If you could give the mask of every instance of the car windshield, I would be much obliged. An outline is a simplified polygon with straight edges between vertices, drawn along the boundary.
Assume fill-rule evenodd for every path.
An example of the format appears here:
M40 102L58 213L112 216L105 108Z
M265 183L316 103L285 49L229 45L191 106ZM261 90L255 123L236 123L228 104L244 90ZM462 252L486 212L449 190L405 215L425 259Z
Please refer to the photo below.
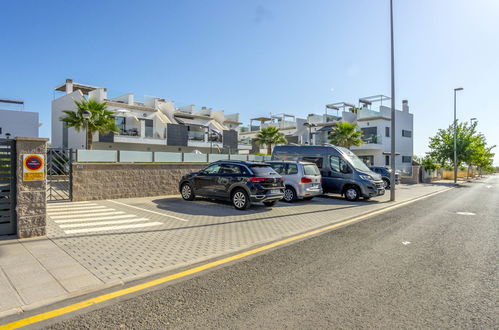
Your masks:
M307 175L320 175L320 172L316 165L308 164L309 165L304 165L304 174Z
M340 147L340 148L344 155L345 160L349 162L355 169L362 171L370 172L371 171L361 159L357 157L354 153L349 150L345 148Z
M260 165L253 165L252 167L251 165L251 170L256 174L254 175L263 176L270 176L268 175L274 176L279 174L270 166Z

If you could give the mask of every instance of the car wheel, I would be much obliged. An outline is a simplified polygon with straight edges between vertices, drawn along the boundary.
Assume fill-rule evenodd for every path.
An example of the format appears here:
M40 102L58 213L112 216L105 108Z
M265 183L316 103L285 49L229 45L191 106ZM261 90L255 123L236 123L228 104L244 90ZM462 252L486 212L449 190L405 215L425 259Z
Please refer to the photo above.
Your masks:
M267 201L262 203L264 204L264 205L268 207L271 207L275 205L276 203L276 201Z
M284 201L290 203L296 201L297 197L294 188L287 186L284 190L284 194L283 199Z
M384 188L386 189L390 188L390 181L387 179L383 178Z
M345 199L349 201L356 201L358 200L360 196L360 192L358 188L354 186L351 186L347 188L344 193Z
M184 183L181 187L181 195L184 200L192 201L195 197L194 192L190 184L188 183Z
M248 194L243 190L241 189L237 189L239 190L234 191L231 198L233 206L238 210L243 210L247 209L250 205L250 202Z

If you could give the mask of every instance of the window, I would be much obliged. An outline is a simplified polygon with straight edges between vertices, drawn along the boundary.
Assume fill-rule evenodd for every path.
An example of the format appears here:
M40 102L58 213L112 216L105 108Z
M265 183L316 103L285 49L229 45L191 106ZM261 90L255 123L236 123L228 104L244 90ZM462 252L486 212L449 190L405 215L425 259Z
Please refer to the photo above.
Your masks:
M385 135L386 137L390 137L390 127L385 127Z
M410 156L402 156L402 162L405 163L411 163L412 159L412 157Z
M120 134L124 134L126 131L126 118L124 117L115 117L115 123L119 130L120 130Z
M251 166L251 170L253 171L255 175L262 176L273 175L277 175L277 173L269 166L262 166L258 165L256 166Z
M320 171L318 169L316 165L304 165L304 174L307 175L320 175Z
M206 174L218 174L220 169L220 165L218 164L214 164L212 165L207 167L204 171Z
M241 170L240 166L232 164L223 164L220 169L220 173L223 174L241 174Z
M362 134L363 132L362 140L367 143L377 143L377 127L369 127L365 128L361 128Z
M298 172L298 168L296 164L288 164L287 167L286 174L290 175L293 174L297 174Z
M370 155L366 156L357 156L368 166L372 166L374 163L374 156Z
M390 164L390 157L389 155L385 155L385 166L389 166Z
M301 160L315 163L316 164L318 168L322 168L323 163L323 159L322 157L314 156L305 156L307 157L302 157Z
M345 165L348 169L348 166L346 162L341 158L337 156L330 156L330 161L331 169L336 172L341 173L341 169L345 167Z
M145 121L145 137L153 137L153 120L147 119L143 121Z
M410 137L408 138L412 137L412 131L406 130L402 130L402 136L405 137Z
M270 165L278 174L283 175L284 175L286 171L285 167L286 167L284 163L271 163Z

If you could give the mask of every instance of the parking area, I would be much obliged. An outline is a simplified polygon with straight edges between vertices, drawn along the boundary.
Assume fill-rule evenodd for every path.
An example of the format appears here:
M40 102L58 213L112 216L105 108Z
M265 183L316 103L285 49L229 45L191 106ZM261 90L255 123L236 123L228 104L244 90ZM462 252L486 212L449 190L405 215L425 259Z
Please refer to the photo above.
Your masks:
M337 222L388 206L389 194L368 201L348 202L336 195L326 196L309 201L301 201L291 204L280 202L271 208L258 204L245 211L237 211L228 203L203 199L192 201L185 201L178 197L156 197L65 203L53 203L48 206L48 226L47 230L49 238L96 276L104 282L127 279L156 272L168 270L245 249L260 244ZM445 184L429 184L425 185L398 185L398 201L407 200L448 188Z

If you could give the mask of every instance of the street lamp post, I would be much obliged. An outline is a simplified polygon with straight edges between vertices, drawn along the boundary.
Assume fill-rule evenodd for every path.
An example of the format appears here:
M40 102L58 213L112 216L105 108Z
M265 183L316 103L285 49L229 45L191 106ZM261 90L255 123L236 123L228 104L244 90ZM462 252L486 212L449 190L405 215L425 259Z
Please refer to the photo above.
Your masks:
M82 112L82 116L85 122L85 149L88 149L88 120L89 120L91 116L91 112L87 110L85 110Z
M457 91L461 91L464 89L461 87L459 88L455 88L454 91L454 184L457 184L457 128L456 109L456 93Z
M391 165L390 186L390 201L395 201L395 173L396 169L395 164L395 139L396 135L395 126L395 84L394 61L394 45L393 22L393 0L390 0L390 26L391 48L391 150L390 161Z

